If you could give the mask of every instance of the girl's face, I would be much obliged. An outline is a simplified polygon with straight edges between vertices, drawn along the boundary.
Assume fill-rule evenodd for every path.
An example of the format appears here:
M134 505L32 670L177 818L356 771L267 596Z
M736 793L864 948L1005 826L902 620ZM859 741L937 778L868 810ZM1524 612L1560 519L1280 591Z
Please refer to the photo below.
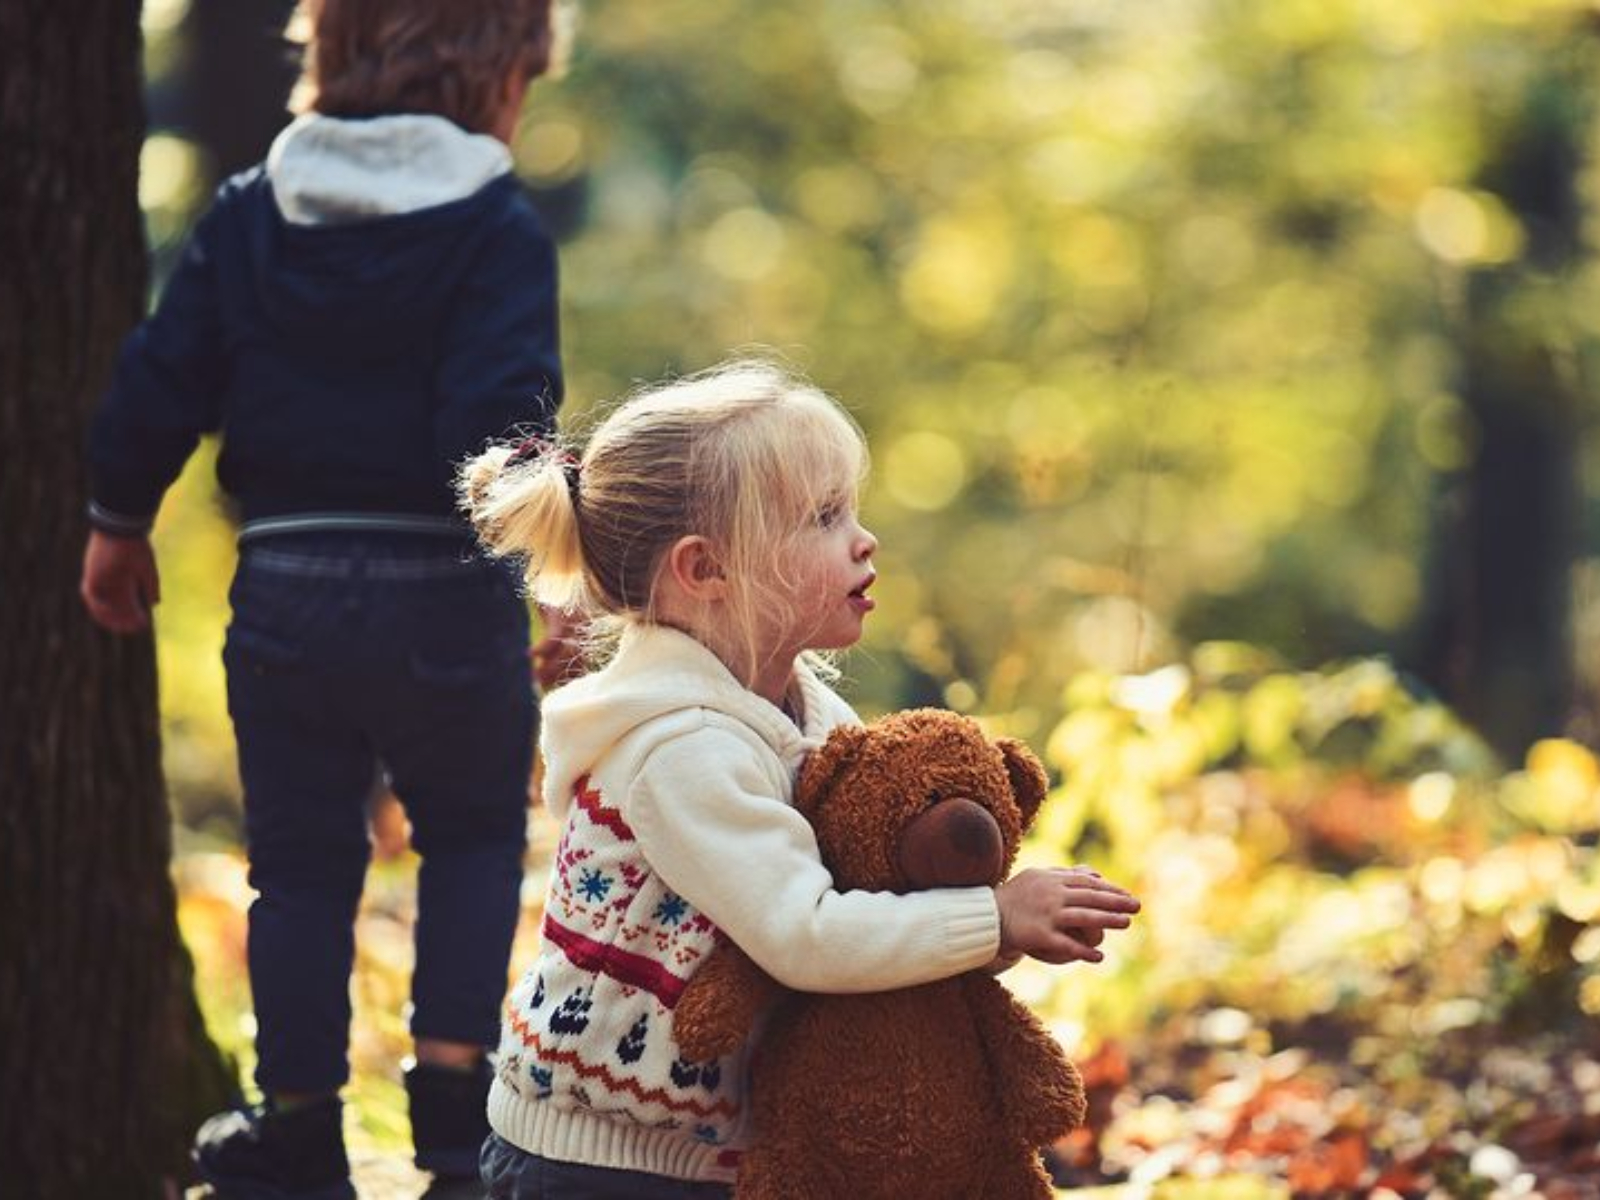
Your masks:
M870 560L878 544L876 537L860 524L853 492L843 492L823 502L794 543L794 589L790 628L784 632L794 651L843 649L861 638L866 616L876 605L867 593L877 575Z

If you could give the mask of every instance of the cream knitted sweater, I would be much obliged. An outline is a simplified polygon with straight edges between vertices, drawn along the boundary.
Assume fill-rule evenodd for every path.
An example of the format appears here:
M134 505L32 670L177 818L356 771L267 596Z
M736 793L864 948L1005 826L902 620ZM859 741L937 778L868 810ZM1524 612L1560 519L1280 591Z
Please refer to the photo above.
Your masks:
M837 725L857 720L850 708L803 664L794 683L803 729L770 703L739 685L717 658L689 636L664 627L634 627L606 668L557 692L544 704L545 802L564 827L549 885L540 958L509 996L488 1113L491 1125L507 1142L547 1158L690 1179L731 1180L746 1136L745 1073L748 1050L716 1062L687 1062L679 1056L672 1031L673 1008L695 970L723 936L735 942L776 979L794 989L834 993L886 990L935 980L987 964L997 953L999 924L993 892L986 888L948 889L905 895L834 891L809 825L791 806L792 781L804 757Z

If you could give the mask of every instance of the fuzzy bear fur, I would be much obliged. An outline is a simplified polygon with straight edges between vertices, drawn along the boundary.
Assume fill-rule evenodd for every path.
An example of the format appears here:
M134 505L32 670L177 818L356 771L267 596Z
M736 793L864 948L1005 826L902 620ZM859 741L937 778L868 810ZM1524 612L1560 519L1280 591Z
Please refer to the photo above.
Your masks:
M1078 1073L1037 1019L984 970L895 991L854 995L803 994L785 990L732 944L721 947L697 973L676 1009L675 1028L685 1058L701 1061L728 1053L749 1037L764 1014L766 1021L752 1067L753 1143L742 1158L736 1190L738 1200L1043 1200L1053 1194L1038 1151L1083 1121L1086 1102ZM838 890L913 891L900 864L902 830L940 798L962 797L979 802L996 819L1005 849L993 885L1003 880L1046 792L1046 776L1037 758L1018 740L989 738L968 718L937 709L891 715L866 727L842 726L808 760L797 783L795 804L810 820Z

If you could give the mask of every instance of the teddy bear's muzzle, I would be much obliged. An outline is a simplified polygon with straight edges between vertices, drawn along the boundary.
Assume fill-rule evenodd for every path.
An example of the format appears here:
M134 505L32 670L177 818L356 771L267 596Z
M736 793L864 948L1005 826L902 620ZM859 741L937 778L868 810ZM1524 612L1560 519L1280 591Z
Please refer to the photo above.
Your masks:
M897 856L901 871L912 888L976 886L998 884L1004 869L1004 843L1000 827L986 808L971 800L958 797L940 800L910 822L901 833Z

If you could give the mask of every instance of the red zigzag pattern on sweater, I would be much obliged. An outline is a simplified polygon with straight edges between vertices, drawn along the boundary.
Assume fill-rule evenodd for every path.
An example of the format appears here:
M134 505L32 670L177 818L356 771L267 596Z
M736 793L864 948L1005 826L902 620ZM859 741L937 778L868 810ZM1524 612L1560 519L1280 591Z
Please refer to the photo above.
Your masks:
M578 777L574 784L575 797L580 807L594 822L607 828L620 840L628 842L636 841L635 836L618 809L605 805L601 793L589 785L589 774Z

